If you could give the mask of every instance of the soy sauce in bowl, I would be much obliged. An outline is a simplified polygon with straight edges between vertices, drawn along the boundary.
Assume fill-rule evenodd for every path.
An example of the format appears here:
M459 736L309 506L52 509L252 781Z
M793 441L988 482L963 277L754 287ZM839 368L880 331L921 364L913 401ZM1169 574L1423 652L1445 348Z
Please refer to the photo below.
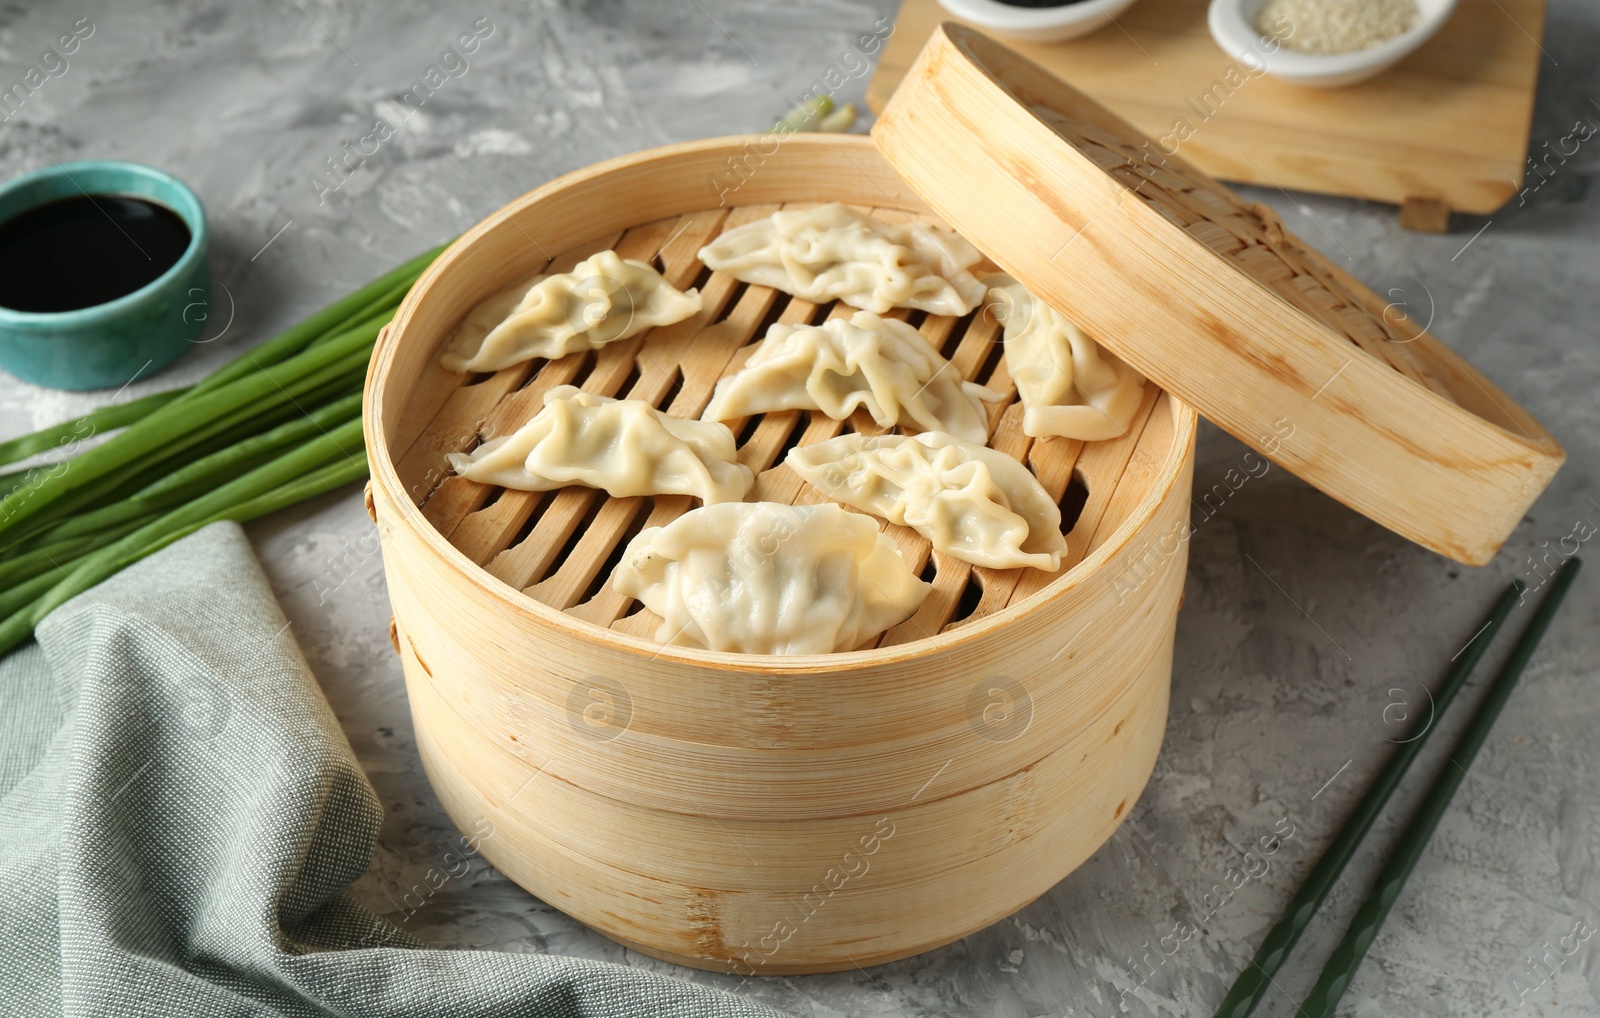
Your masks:
M164 205L139 197L109 194L79 195L31 207L0 223L0 307L35 313L66 312L106 303L140 289L162 276L181 258L191 243L191 231L182 218Z
M199 196L175 176L153 167L119 160L86 160L50 166L0 183L0 369L22 381L54 388L77 390L123 387L136 378L145 378L191 349L208 326L209 224Z

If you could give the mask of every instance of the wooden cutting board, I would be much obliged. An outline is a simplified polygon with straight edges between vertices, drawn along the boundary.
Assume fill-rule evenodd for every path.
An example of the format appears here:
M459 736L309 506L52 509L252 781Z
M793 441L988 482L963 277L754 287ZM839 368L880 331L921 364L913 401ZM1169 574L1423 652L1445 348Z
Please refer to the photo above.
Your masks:
M1522 186L1539 64L1547 0L1465 0L1439 34L1394 68L1370 81L1341 90L1310 89L1250 74L1217 46L1207 30L1205 0L1141 0L1112 25L1079 40L1049 44L1006 43L1104 104L1214 177L1271 187L1378 200L1404 206L1402 222L1411 228L1443 231L1451 210L1488 215L1514 197ZM905 0L867 93L870 107L880 111L938 22L954 19L934 0Z

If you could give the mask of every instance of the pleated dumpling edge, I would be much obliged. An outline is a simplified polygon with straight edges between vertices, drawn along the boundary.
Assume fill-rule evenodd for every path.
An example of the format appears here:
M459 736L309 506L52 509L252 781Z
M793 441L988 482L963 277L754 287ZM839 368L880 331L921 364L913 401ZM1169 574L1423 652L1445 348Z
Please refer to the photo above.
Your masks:
M857 408L865 408L880 427L913 426L921 430L949 432L969 441L983 443L988 436L988 403L1005 398L1002 394L965 380L920 332L906 323L861 310L849 319L833 318L819 326L774 324L740 371L719 381L702 418L710 420L729 420L760 413L792 409L819 410L834 420L846 420Z
M518 490L543 491L573 485L597 488L617 497L675 494L690 495L708 504L741 501L754 483L754 472L737 461L736 438L724 424L674 417L641 400L619 400L563 385L545 392L541 411L511 434L488 440L470 453L451 453L447 459L459 476Z
M806 481L831 498L916 530L929 540L935 551L975 565L998 569L1030 567L1055 572L1066 549L1060 509L1027 467L1004 453L944 433L930 432L914 436L848 434L791 450L784 461Z
M628 545L612 580L617 592L637 599L663 619L655 637L663 643L750 654L818 654L854 650L915 613L932 586L912 573L895 545L870 518L830 504L795 506L771 502L723 503L692 510L664 526L644 529Z
M458 326L439 362L445 369L458 372L495 371L535 358L555 359L577 351L596 349L655 327L674 324L700 312L703 298L694 287L680 292L652 266L642 261L621 258L614 250L603 250L578 263L570 272L536 276L479 303Z
M1019 282L1006 274L987 277L991 304L1004 328L1004 358L1023 405L1023 432L1030 437L1061 437L1086 441L1111 440L1125 435L1144 397L1144 378L1139 372L1088 337L1076 324L1032 294Z
M698 252L702 263L747 283L768 286L817 304L837 300L881 315L898 306L957 318L970 312L982 302L985 287L969 270L983 258L979 250L953 231L920 223L890 223L836 202L805 209L787 210L727 230Z

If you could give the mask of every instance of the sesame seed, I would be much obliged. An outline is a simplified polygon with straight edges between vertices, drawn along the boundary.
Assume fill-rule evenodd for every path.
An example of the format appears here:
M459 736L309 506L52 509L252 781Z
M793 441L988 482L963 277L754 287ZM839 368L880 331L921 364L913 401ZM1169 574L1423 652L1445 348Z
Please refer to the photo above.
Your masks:
M1323 55L1347 53L1370 48L1405 32L1416 24L1419 14L1415 0L1269 0L1256 19L1256 28L1265 37L1277 39L1286 48L1300 52Z

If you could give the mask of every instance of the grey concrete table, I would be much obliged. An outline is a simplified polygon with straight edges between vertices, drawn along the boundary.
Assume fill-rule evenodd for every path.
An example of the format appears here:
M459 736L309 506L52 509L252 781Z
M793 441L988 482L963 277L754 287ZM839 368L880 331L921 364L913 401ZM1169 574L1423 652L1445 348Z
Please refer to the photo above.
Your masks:
M1398 288L1442 336L1541 417L1567 446L1572 459L1493 565L1462 569L1380 529L1277 469L1248 482L1198 525L1178 635L1171 718L1153 781L1124 827L1083 867L1022 912L956 945L867 972L749 982L682 971L804 1015L1208 1015L1397 738L1401 700L1420 701L1510 577L1534 577L1528 557L1600 521L1594 473L1599 449L1600 200L1591 190L1600 144L1593 140L1491 220L1459 218L1448 236L1401 233L1392 208L1269 192L1254 195L1369 282ZM207 343L124 398L186 381L552 176L616 154L669 141L761 128L892 8L892 0L738 4L729 0L484 4L179 1L148 5L0 5L0 88L16 84L46 46L86 16L94 34L0 126L0 176L74 158L118 156L172 169L196 186L214 219L218 289ZM1348 1015L1592 1015L1600 1013L1600 941L1568 936L1600 926L1600 700L1595 695L1600 573L1589 572L1501 721L1345 1001ZM307 654L389 813L371 872L354 888L362 901L436 946L569 954L664 969L573 922L481 864L409 914L396 904L442 856L453 832L419 768L398 661L387 645L387 596L358 492L351 490L252 526L251 533ZM1600 118L1600 9L1586 0L1553 0L1534 131L1535 146ZM1461 710L1386 815L1259 1014L1289 1015L1468 711ZM495 29L410 119L335 188L324 160L340 157L480 17ZM1185 944L1166 937L1240 861L1245 847L1282 822L1294 831L1266 873L1248 881ZM46 425L108 397L58 394L0 378L0 436ZM1196 489L1220 482L1245 449L1209 426L1201 439ZM865 70L840 91L859 102Z

